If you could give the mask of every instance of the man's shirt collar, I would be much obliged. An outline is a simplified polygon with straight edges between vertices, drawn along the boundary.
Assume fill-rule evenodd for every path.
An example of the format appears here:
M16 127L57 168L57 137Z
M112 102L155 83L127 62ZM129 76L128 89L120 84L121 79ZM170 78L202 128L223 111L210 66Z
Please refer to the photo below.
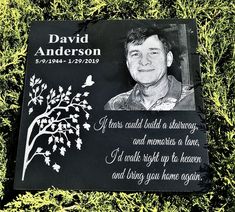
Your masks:
M163 97L155 101L155 102L150 108L146 109L142 103L143 102L142 99L140 90L138 84L135 85L133 89L126 102L126 105L127 109L132 110L169 110L173 108L178 100L180 99L182 86L181 87L181 82L177 81L174 76L170 75L168 76L169 88L169 89L166 95Z

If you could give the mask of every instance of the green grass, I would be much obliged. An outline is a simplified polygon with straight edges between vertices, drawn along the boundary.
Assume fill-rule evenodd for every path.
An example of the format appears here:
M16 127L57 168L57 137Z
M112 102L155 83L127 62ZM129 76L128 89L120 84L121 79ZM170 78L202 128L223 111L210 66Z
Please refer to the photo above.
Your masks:
M0 96L0 196L3 210L10 211L142 211L162 211L166 212L191 211L222 211L229 212L235 211L235 69L234 29L235 9L235 1L215 0L92 0L56 0L52 1L44 0L0 0L0 7ZM204 194L171 195L167 194L110 192L111 193L65 191L54 189L37 192L17 192L12 189L16 153L23 85L29 25L34 20L73 20L96 19L159 19L162 18L196 18L198 27L199 43L198 52L201 58L201 66L203 85L203 93L208 133L208 139L210 163L210 169L212 177L212 188L208 193Z

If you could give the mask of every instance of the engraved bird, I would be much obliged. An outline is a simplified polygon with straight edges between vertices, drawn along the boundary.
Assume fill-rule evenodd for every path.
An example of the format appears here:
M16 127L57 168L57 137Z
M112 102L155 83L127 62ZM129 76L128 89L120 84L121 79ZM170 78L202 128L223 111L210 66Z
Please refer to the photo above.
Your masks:
M82 88L86 88L85 87L91 86L95 83L92 79L92 75L89 75L86 80L84 84L83 83Z

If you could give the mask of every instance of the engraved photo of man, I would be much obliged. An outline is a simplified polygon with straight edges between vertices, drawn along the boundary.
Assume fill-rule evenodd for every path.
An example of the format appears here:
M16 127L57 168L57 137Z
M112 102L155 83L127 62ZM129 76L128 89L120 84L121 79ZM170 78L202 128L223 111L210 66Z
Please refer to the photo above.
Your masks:
M137 84L130 91L117 95L109 100L104 107L105 110L160 110L168 111L171 110L195 110L194 90L192 86L184 85L172 75L168 75L167 70L172 64L174 56L171 50L171 45L164 36L164 35L151 28L136 28L138 29L133 29L128 32L125 44L126 60L126 64L130 74Z

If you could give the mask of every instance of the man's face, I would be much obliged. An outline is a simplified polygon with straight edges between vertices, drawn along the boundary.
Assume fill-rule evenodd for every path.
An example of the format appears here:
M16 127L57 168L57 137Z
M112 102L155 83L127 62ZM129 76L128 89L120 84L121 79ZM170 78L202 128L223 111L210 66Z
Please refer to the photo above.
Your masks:
M171 52L166 53L163 44L159 39L157 35L152 35L146 39L143 43L139 45L135 45L134 43L129 43L127 46L128 51L127 54L127 66L133 79L137 82L142 84L146 86L154 84L158 82L164 75L167 76L167 67L171 66L173 60L173 56Z

